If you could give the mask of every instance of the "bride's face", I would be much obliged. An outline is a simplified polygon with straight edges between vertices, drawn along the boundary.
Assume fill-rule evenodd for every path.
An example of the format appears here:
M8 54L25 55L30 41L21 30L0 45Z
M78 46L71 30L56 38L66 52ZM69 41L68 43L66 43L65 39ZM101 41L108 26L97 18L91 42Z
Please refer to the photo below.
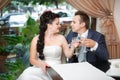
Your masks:
M59 22L59 18L54 18L56 19L52 22L51 27L52 28L50 28L53 33L59 33L60 29L60 27L61 27Z

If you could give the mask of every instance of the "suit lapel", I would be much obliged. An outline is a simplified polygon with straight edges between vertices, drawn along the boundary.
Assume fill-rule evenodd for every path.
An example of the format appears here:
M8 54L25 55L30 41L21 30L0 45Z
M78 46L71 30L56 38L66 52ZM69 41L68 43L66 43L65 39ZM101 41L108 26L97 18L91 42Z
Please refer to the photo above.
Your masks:
M93 34L94 33L90 30L88 30L88 34L87 38L91 38Z
M77 37L78 33L74 33L73 31L73 37Z

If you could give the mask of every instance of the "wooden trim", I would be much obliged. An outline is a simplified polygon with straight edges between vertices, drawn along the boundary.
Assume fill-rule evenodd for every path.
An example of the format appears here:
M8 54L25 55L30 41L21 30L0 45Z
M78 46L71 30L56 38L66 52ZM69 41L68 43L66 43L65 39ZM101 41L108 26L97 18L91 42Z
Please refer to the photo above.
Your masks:
M0 0L0 10L9 3L10 3L11 0Z
M63 78L52 68L47 68L47 70L52 79L53 80L63 80Z

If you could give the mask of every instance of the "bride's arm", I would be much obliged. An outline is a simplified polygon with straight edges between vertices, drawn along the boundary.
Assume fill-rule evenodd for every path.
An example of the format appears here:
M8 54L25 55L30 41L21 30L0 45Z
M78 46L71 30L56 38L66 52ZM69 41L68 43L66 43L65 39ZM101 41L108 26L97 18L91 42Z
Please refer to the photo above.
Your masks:
M46 71L46 67L49 66L42 60L38 60L37 51L36 49L37 45L36 47L37 43L38 37L37 35L36 37L34 37L31 43L30 48L30 56L29 60L30 58L30 62L33 66L34 65L38 67L40 67L44 70L42 71Z
M63 52L67 58L71 58L72 57L74 53L74 49L78 46L79 43L73 43L70 47L66 40L64 36L62 38L61 36L62 42L62 46Z

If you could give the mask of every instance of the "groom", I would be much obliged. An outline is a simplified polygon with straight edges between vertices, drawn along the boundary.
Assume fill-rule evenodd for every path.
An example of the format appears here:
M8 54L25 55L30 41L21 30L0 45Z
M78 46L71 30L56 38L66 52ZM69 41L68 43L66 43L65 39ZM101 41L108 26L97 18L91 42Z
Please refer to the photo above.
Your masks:
M88 29L89 27L89 16L83 12L79 11L78 10L75 14L75 15L72 22L71 23L72 30L69 33L66 38L69 44L71 43L72 39L72 37L76 37L80 36L85 37L85 38L84 42L79 46L84 46L86 47L85 51L86 49L86 53L85 53L78 51L78 55L74 55L73 56L72 58L68 60L68 63L79 62L85 62L83 61L78 60L81 58L79 55L80 54L82 53L82 55L87 54L83 57L81 57L86 59L85 60L97 68L105 72L109 69L109 65L108 58L109 60L109 55L106 45L104 35L96 31L95 31Z

